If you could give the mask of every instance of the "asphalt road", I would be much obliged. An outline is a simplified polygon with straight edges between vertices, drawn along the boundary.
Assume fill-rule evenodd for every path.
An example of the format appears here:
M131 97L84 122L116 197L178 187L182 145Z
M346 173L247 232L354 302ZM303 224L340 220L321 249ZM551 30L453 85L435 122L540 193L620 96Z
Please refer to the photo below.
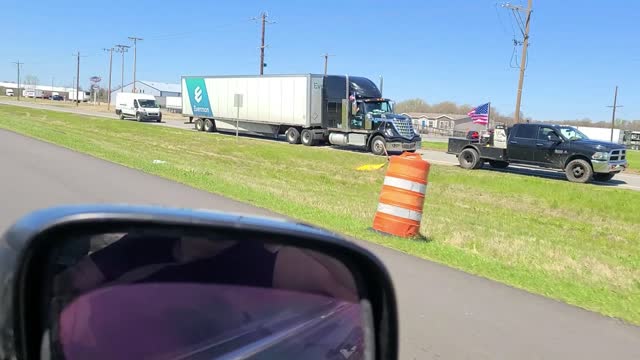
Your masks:
M401 359L565 359L569 358L592 359L640 359L640 329L609 318L459 271L366 242L357 241L382 259L389 269L395 284L400 306ZM65 204L92 203L130 203L195 208L204 208L252 214L278 216L268 211L198 190L154 176L6 131L0 129L0 229L4 229L25 213L43 207Z
M85 108L72 108L50 105L44 102L39 103L27 102L19 102L5 98L4 100L0 100L0 104L16 105L20 106L66 112L75 113L83 115L94 116L116 119L119 118L114 114L95 111ZM559 171L534 167L516 166L512 165L505 169L493 169L487 165L481 171L492 171L540 177L562 181L568 181L563 173ZM625 173L615 175L614 179L608 182L593 182L602 186L619 188L631 190L640 191L640 175ZM458 159L453 155L438 151L432 151L425 149L420 151L423 158L433 163L452 166L458 166ZM193 130L193 124L190 124L183 120L169 119L163 119L162 123L149 122L148 125L159 126L165 126L188 130ZM424 135L423 140L430 141L444 142L444 138L440 137L431 137ZM272 141L272 139L257 138L268 141Z

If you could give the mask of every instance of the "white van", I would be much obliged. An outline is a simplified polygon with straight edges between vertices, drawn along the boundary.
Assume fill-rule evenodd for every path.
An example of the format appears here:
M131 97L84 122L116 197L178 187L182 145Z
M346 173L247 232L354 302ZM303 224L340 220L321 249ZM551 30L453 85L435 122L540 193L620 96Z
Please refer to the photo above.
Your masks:
M14 90L12 89L7 88L6 90L5 88L5 95L8 96L14 96Z
M161 123L162 114L154 96L153 95L137 93L116 93L116 114L120 116L120 120L126 117L134 117L137 121L154 120Z

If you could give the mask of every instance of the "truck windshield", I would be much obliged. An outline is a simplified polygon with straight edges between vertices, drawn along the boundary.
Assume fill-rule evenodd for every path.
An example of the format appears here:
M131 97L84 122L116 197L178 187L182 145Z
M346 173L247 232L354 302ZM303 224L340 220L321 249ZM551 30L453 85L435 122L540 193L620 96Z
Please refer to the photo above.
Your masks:
M575 140L588 140L588 137L584 134L575 128L571 127L560 127L560 131L563 137L567 138L566 139L574 141Z
M144 108L153 108L157 107L155 100L139 99L138 98L139 105Z
M392 108L388 101L381 101L379 102L364 102L365 113L388 113L392 112Z

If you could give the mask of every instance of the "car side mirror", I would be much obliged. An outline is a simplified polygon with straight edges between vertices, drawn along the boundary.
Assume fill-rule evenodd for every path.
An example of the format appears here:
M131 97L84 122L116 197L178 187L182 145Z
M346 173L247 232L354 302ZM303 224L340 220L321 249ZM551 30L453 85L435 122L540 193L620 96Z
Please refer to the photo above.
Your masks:
M395 295L388 272L375 256L352 242L311 226L286 221L209 212L166 208L99 205L63 207L40 210L21 219L4 234L0 247L0 354L2 358L97 359L142 358L269 358L292 359L304 354L310 358L398 359L398 325Z

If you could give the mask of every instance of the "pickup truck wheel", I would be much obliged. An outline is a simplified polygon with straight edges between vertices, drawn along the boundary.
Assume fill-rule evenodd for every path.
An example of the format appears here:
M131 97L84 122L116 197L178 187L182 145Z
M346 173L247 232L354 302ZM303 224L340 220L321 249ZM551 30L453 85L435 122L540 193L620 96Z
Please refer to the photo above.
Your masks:
M196 130L199 131L203 131L204 129L204 124L203 120L199 118L195 121L195 125L194 125Z
M204 119L203 130L206 132L213 132L215 128L215 126L211 119L206 119L205 121Z
M483 166L479 156L478 152L473 149L469 148L464 150L458 155L459 162L461 167L465 169L477 169Z
M308 129L304 129L301 134L301 141L303 145L308 146L314 146L316 143L313 132L312 131Z
M370 151L375 155L380 156L385 155L386 139L385 141L384 137L378 135L374 137L371 141L370 146Z
M606 182L612 179L615 175L614 173L594 173L593 176L593 180L601 182Z
M288 142L288 143L293 144L300 144L300 133L296 128L292 127L291 127L286 131L285 135Z
M489 163L491 167L499 169L507 168L509 165L509 163L505 161L490 160Z
M569 181L574 182L581 183L585 183L592 179L593 171L591 166L587 160L581 159L576 159L569 162L565 169L566 175Z

